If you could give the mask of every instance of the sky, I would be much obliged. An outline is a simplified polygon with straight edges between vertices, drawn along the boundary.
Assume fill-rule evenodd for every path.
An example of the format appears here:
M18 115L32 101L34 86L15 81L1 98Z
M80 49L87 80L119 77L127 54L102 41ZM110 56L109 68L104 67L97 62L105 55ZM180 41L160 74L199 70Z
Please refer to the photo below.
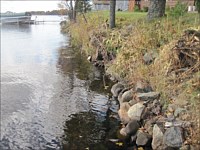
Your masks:
M29 0L23 0L19 1L15 0L1 0L1 10L0 8L1 12L11 11L13 12L17 12L34 11L48 11L60 9L58 7L58 3L62 2L60 1L62 0L31 0L33 1Z

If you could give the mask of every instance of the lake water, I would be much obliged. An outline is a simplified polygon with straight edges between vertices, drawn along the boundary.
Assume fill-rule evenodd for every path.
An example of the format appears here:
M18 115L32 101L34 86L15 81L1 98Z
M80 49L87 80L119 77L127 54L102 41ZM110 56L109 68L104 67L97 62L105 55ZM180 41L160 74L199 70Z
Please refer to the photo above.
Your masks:
M63 149L68 150L97 149L101 150L110 148L107 143L108 138L115 138L115 132L119 122L111 116L115 115L118 107L115 101L110 101L108 95L108 91L104 90L102 79L102 71L97 69L87 62L85 56L81 55L79 51L69 47L69 37L61 33L59 22L47 22L42 24L30 25L1 25L1 129L0 150L55 150ZM46 19L57 20L62 19L57 16L38 16L37 19L45 20Z

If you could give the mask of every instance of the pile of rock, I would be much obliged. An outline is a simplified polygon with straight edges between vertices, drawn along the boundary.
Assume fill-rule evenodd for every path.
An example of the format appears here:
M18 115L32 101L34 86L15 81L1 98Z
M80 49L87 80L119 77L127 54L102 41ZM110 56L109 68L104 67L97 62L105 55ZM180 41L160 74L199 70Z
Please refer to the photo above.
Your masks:
M191 128L191 123L186 121L181 120L179 116L182 116L188 110L181 108L174 104L170 104L166 110L163 110L160 100L160 93L152 90L151 86L141 81L138 81L135 86L135 88L130 89L126 89L124 85L120 83L113 84L111 91L113 95L119 102L120 107L118 113L120 119L123 125L120 131L120 133L127 142L129 146L137 145L137 146L150 149L158 150L173 149L177 149L182 148L182 150L186 147L189 148L186 142L187 136L187 129Z

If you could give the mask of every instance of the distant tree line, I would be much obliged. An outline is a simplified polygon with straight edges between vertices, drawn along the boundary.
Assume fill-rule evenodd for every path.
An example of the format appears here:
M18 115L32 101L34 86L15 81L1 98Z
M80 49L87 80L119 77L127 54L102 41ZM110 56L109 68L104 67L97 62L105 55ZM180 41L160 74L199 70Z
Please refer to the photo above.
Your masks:
M31 11L30 13L33 15L67 15L67 13L68 13L66 9L61 9L59 10L45 11Z

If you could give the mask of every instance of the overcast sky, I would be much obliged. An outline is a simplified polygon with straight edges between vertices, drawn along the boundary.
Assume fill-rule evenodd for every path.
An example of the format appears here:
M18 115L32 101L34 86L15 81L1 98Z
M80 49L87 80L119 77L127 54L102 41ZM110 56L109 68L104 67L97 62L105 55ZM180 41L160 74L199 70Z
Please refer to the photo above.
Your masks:
M58 9L58 3L62 1L60 0L31 0L33 1L29 0L24 0L20 1L12 0L1 0L1 12L11 11L13 12L17 12L34 11L43 11L54 10Z

